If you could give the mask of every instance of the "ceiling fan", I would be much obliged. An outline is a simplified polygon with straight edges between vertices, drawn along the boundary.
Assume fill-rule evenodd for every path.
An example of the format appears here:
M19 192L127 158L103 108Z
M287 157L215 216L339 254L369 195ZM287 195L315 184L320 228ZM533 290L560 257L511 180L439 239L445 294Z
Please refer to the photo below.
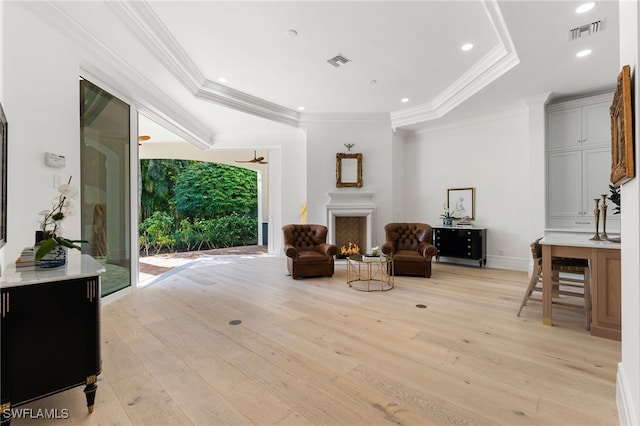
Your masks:
M264 161L264 157L262 156L258 157L256 156L256 152L254 149L254 158L250 160L235 160L235 162L242 163L251 163L268 164L268 162L266 161Z

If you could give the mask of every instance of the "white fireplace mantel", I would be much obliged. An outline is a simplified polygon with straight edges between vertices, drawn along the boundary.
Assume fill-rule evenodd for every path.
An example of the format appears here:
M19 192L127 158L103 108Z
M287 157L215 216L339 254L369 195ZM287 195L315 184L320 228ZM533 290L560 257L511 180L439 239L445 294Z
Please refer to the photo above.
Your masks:
M367 245L366 250L369 251L376 237L373 234L376 206L372 201L373 193L363 192L332 192L328 193L330 199L326 206L328 235L328 243L335 244L336 217L366 217L366 237Z
M328 193L330 199L327 205L328 206L338 205L343 206L369 206L375 208L375 204L371 200L374 194L369 192L352 192L332 192Z

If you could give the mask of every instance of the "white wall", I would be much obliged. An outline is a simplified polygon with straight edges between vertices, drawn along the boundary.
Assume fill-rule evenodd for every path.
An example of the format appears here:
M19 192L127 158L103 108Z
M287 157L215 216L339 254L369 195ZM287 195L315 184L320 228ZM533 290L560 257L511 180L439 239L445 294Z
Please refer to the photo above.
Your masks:
M431 224L441 224L439 216L443 211L448 188L475 187L475 226L487 227L487 266L527 271L530 255L529 246L531 237L522 231L528 228L530 206L544 203L544 199L532 199L529 194L531 176L528 172L530 151L529 110L523 102L496 115L476 117L472 120L423 131L407 141L404 161L406 195L405 202L406 219L412 221L424 221ZM544 164L540 164L539 174L544 174ZM534 176L540 176L534 171Z
M546 156L545 152L546 148L546 112L545 107L548 101L550 93L545 93L540 95L528 98L524 100L529 110L529 152L528 154L529 166L525 173L529 176L529 186L528 191L529 199L536 201L530 203L527 217L528 230L523 230L523 236L527 237L528 241L533 241L543 235L546 224L546 180L544 177L546 174ZM532 272L533 266L533 261L531 261L531 268L530 272Z
M369 118L323 121L309 121L304 124L307 136L307 188L308 222L327 225L326 205L329 200L328 192L369 192L374 194L372 201L377 205L374 220L371 245L382 245L384 237L384 225L392 220L391 190L392 186L392 135L389 117L374 117ZM354 143L351 153L363 153L363 188L336 188L336 153L348 152L345 143ZM291 207L299 209L299 204Z
M407 137L407 133L399 130L393 133L392 150L392 160L390 164L391 170L395 171L391 175L392 188L391 199L391 222L401 222L406 215L406 201L407 197L412 197L412 195L407 193L407 189L405 185L405 172L404 153L406 148L405 141Z
M73 176L73 183L78 187L80 175L79 114L79 70L77 54L67 40L45 22L33 16L14 3L5 3L2 25L6 38L3 55L4 87L3 103L9 124L8 157L8 241L5 247L5 262L13 262L22 248L34 244L34 233L38 228L39 212L51 208L51 199L58 195L53 183L53 175ZM77 210L75 215L65 220L64 236L74 239L80 238L80 216ZM65 155L67 166L63 169L54 169L44 165L44 155L47 151Z
M638 219L640 214L640 178L637 177L622 186L621 197L623 204L621 208L622 268L622 360L618 367L617 386L617 403L621 424L635 425L640 424L640 311L640 289L638 284L640 280L640 223ZM633 93L635 132L635 157L636 177L640 164L640 97L640 82L638 72L638 60L640 56L638 41L640 37L640 8L637 1L620 1L620 67L630 64L634 84Z
M300 209L307 200L308 194L308 182L306 164L308 153L308 144L303 141L288 143L282 147L279 172L270 172L270 192L272 196L269 202L274 204L273 217L270 217L270 223L274 224L272 229L273 235L269 234L270 242L273 237L275 254L282 254L282 225L290 223L300 223ZM273 159L270 155L270 164ZM312 221L308 219L309 224Z

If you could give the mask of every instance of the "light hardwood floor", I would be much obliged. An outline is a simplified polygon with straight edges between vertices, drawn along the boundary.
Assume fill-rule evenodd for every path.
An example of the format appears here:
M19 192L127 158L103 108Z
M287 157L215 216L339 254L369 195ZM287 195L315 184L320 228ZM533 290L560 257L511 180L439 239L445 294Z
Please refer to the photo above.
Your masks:
M334 277L294 280L287 276L285 258L223 256L205 258L127 297L102 308L103 373L99 377L95 411L87 415L82 388L76 388L30 404L28 408L69 408L70 418L46 424L157 425L210 425L253 424L264 425L501 424L618 425L615 397L616 366L620 359L620 343L592 336L583 329L582 311L554 307L554 327L541 325L541 303L530 302L520 318L515 316L528 281L527 273L434 263L432 279L396 277L393 291L364 294L346 286L346 266L338 263ZM44 424L41 420L14 420L12 424ZM229 325L232 320L243 321L238 325Z

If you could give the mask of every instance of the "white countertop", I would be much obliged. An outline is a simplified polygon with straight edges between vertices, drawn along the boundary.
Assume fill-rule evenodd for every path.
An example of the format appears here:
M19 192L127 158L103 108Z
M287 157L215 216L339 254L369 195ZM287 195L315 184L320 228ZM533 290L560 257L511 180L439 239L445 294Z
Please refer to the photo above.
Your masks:
M580 233L550 233L544 236L543 240L540 240L540 244L545 245L557 245L581 247L608 249L620 249L621 245L617 242L605 241L596 241L589 239L594 236L594 234Z
M62 267L47 269L40 269L21 271L16 271L15 264L11 264L4 270L0 279L0 288L6 288L56 281L68 280L99 275L105 272L104 266L99 263L89 255L82 254L76 250L69 250L67 265Z

